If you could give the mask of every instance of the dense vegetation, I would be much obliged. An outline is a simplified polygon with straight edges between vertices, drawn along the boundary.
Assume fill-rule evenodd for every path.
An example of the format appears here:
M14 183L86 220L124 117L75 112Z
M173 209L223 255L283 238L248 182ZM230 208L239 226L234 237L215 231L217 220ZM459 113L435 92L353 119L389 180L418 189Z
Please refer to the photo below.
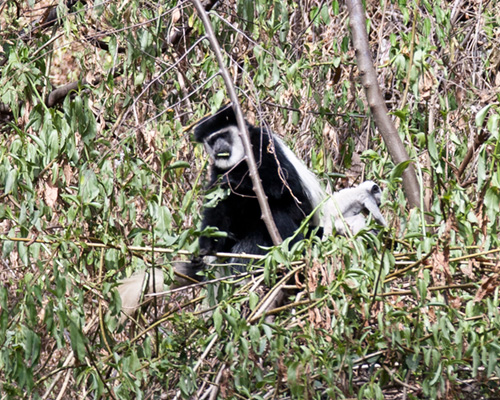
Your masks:
M252 267L252 281L234 277L221 281L216 294L213 285L157 297L144 308L137 324L119 325L120 301L115 287L120 279L143 267L160 267L171 274L170 262L196 254L202 199L215 200L221 193L204 191L208 156L189 137L192 124L227 101L227 93L201 23L190 1L4 1L0 6L0 399L200 398L311 399L342 398L432 398L461 399L500 398L500 237L499 115L500 111L500 7L495 0L366 0L367 29L380 84L387 105L414 164L422 191L422 210L408 208L401 184L402 167L392 162L367 107L350 38L347 8L339 0L269 1L228 0L206 4L247 117L254 123L269 124L327 185L337 189L372 178L384 187L383 210L391 227L377 235L367 231L354 238L309 239L290 249L286 242ZM259 304L286 276L296 285L287 305L276 311L272 323L256 313Z

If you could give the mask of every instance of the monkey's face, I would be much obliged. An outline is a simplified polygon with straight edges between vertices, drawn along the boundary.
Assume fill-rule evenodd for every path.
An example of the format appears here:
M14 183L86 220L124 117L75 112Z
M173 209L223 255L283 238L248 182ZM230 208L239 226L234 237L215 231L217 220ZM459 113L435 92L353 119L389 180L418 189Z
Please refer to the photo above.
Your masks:
M376 202L377 206L381 206L382 192L380 188L377 184L373 184L373 186L371 190L371 193Z
M209 135L203 140L205 148L213 160L216 167L222 170L228 170L243 160L245 154L242 142L239 136L237 127L230 126Z

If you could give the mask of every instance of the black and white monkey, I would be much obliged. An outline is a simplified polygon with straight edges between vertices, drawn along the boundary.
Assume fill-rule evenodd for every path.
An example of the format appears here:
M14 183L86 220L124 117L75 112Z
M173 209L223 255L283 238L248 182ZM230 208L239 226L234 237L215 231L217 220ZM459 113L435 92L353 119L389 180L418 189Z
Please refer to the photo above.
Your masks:
M378 225L387 225L380 211L381 195L380 187L372 181L367 181L354 188L344 189L329 196L322 188L315 174L310 171L281 140L265 127L258 127L246 122L259 174L277 229L283 239L292 237L303 222L315 209L319 208L310 219L311 228L319 227L326 237L335 229L338 234L345 235L348 227L354 235L367 226L365 214L371 214ZM196 125L194 133L195 140L203 144L212 161L208 187L218 186L228 190L228 195L212 207L204 207L201 230L211 227L225 233L225 236L202 235L199 240L200 256L212 255L218 252L264 254L264 248L274 245L261 217L262 213L254 191L245 157L245 153L232 105L227 105L215 114L204 118ZM137 309L140 292L145 285L146 272L140 272L121 282L119 289L125 314L130 315ZM192 278L206 265L198 259L191 263L176 263L174 267L177 271ZM237 257L226 261L229 265L242 262ZM163 282L163 274L155 272L156 281ZM304 237L296 234L295 242ZM184 286L188 281L182 281L177 283ZM318 207L322 202L324 207Z
M264 254L262 246L267 247L274 245L261 217L262 213L254 191L245 157L245 153L232 106L228 105L220 110L214 115L201 120L194 130L195 140L203 144L212 160L209 187L218 186L229 191L229 195L212 208L206 207L203 213L202 229L213 227L227 233L227 237L217 237L201 236L199 242L201 255L222 252ZM246 122L259 174L277 229L283 239L291 237L301 225L303 221L324 200L325 194L316 178L284 143L266 128L254 126ZM320 211L311 217L312 228L320 225ZM297 235L297 241L302 237Z

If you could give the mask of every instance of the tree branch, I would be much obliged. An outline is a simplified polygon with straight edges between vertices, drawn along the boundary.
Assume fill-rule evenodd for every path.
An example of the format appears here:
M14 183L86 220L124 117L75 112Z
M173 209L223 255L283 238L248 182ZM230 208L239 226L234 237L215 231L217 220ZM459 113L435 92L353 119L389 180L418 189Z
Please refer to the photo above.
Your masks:
M213 31L211 23L207 13L199 0L192 0L192 1L205 28L206 34L219 65L220 72L223 78L236 115L239 133L243 143L250 175L253 185L253 189L257 197L262 213L262 217L270 235L274 245L279 245L282 241L272 216L265 192L264 192L256 164L249 135L242 111L239 105L238 98L233 83L229 74L224 65L224 61L220 47Z
M192 27L188 26L182 28L174 27L174 31L168 39L162 48L166 48L168 44L169 45L176 46L180 41L184 37L188 35L192 31ZM206 12L208 12L214 7L218 0L208 0L203 7Z
M476 151L489 137L488 133L484 128L479 134L474 137L473 143L469 146L466 154L461 164L460 165L456 174L459 181L460 181L462 176L464 172L471 160Z
M84 78L83 80L69 83L53 90L49 94L45 102L46 106L50 108L63 101L66 96L72 91L77 90L78 88L87 84L87 82Z
M350 23L353 45L355 49L358 67L370 109L373 115L374 121L380 132L387 147L393 162L396 164L409 160L409 156L394 124L388 114L388 110L378 84L376 72L372 62L366 29L366 22L363 5L361 0L346 0L350 18ZM420 188L413 165L410 163L402 175L405 194L410 206L420 208L421 203L420 198Z

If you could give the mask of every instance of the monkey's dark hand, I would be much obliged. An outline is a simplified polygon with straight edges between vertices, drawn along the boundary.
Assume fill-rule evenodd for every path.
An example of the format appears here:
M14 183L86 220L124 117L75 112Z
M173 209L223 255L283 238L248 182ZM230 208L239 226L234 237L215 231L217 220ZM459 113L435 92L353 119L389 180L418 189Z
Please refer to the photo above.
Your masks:
M195 272L194 273L198 272L204 269L206 266L205 262L203 261L203 257L201 256L196 256L191 259L191 270Z
M208 256L210 255L214 255L217 251L218 242L213 238L209 237L202 236L199 240L199 245L200 249L199 253L200 257Z

